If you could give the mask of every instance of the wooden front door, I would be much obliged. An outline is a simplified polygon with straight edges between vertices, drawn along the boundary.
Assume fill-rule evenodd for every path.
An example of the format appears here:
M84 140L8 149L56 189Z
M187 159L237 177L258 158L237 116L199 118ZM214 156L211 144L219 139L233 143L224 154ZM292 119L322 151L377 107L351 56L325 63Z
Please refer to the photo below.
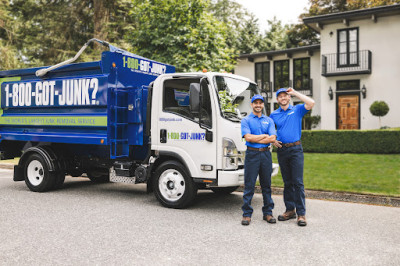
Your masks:
M360 128L359 121L359 95L338 95L338 108L337 106L338 114L338 119L337 123L338 125L338 129L358 129Z

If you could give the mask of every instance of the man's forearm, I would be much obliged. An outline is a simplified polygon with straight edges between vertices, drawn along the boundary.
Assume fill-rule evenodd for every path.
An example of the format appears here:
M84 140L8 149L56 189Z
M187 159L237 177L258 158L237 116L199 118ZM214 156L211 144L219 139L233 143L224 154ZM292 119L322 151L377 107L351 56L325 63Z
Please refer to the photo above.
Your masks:
M308 110L312 109L315 103L315 101L311 98L297 91L296 91L292 94L298 98L305 103L305 106L307 110Z
M246 141L254 143L264 143L264 140L270 137L271 136L269 136L265 134L259 135L247 134L244 136Z
M274 135L270 135L272 136L269 136L263 139L262 142L259 143L266 144L267 144L275 142L276 138L276 136Z

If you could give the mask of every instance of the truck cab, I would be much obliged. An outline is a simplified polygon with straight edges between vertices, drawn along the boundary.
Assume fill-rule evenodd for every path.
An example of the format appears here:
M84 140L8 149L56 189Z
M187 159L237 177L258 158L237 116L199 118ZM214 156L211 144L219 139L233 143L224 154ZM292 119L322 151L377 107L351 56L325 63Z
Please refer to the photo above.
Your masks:
M178 73L161 75L155 81L151 94L151 148L154 152L156 158L161 158L157 163L156 168L163 164L162 170L156 173L154 189L157 197L165 206L178 206L185 201L186 194L196 194L196 188L210 188L217 193L229 193L233 191L239 186L244 184L244 166L245 142L241 135L241 118L248 115L252 110L250 104L251 96L261 93L256 84L248 79L237 75L211 72L209 73ZM187 184L193 181L195 188L190 191L192 186ZM187 179L185 175L190 176L191 180ZM180 166L176 167L177 162Z

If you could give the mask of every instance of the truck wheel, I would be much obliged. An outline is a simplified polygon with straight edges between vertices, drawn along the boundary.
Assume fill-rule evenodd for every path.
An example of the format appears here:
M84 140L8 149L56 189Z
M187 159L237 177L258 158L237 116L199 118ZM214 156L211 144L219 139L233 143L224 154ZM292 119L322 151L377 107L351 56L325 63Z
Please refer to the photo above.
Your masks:
M187 173L183 165L178 162L174 161L168 161L163 163L156 169L154 178L153 183L153 188L156 197L159 202L164 206L170 208L174 208L179 209L184 208L190 205L193 201L197 193L197 188L194 183L191 177Z
M56 178L55 181L53 188L55 189L59 189L62 188L63 184L65 180L65 174L63 173L58 173Z
M214 193L222 195L226 195L230 194L236 190L239 186L234 186L232 187L212 187L211 189Z
M41 155L37 154L33 154L29 156L24 165L25 182L28 187L31 191L38 192L42 192L47 191L53 188L56 177L56 173L49 172L49 167L46 162Z
M91 170L87 172L87 175L90 180L95 183L106 183L110 182L110 180L109 173L105 171L97 170Z

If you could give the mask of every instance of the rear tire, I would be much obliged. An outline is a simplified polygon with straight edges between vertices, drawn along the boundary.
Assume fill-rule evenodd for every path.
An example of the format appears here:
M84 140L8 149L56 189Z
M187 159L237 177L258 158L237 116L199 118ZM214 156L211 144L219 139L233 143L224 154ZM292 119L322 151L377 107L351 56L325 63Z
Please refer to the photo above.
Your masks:
M182 164L178 162L174 161L166 161L159 166L156 170L153 182L153 189L156 197L159 202L164 206L170 208L182 209L192 204L196 196L197 192L197 188L192 179Z
M28 187L31 191L38 192L44 192L53 189L56 180L57 174L54 172L49 172L49 167L46 162L46 160L39 154L35 153L30 155L24 164L24 174L25 182Z
M233 187L212 187L211 190L215 193L221 195L226 195L230 194L236 190L239 186L235 186Z

